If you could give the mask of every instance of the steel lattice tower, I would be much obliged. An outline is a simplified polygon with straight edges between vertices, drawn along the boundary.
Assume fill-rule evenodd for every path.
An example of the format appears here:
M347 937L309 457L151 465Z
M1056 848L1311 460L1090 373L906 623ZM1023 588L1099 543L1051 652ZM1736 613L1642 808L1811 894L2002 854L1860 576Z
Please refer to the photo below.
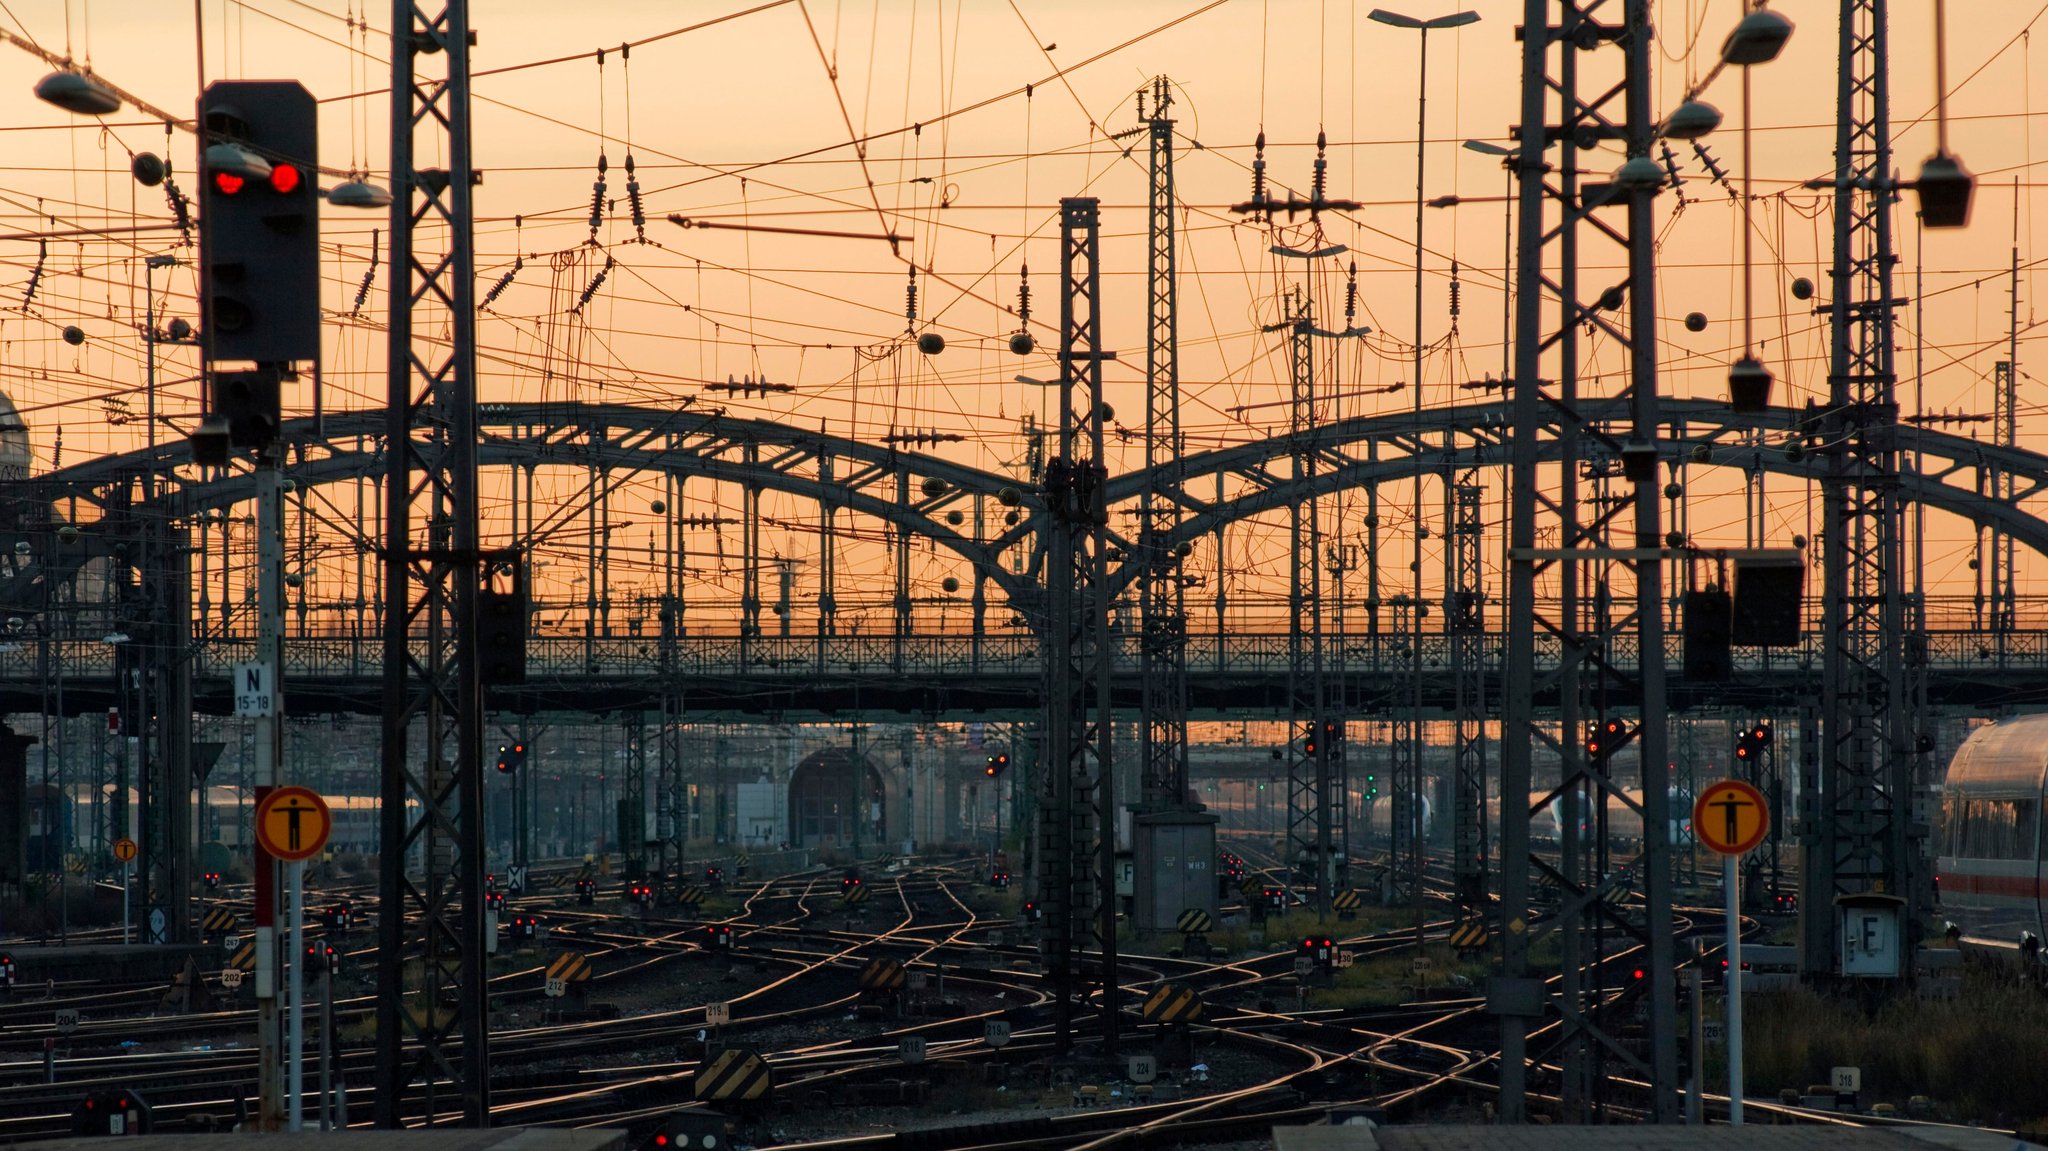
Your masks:
M1112 778L1113 721L1105 553L1107 512L1100 314L1099 201L1091 196L1062 199L1060 413L1056 453L1045 465L1044 485L1052 522L1046 560L1045 802L1040 814L1039 857L1044 959L1055 1000L1057 1049L1071 1049L1073 1020L1086 1006L1086 989L1077 972L1079 955L1092 936L1102 949L1104 1053L1115 1050L1117 1021L1114 861L1115 814Z
M1150 143L1149 174L1147 402L1145 442L1146 467L1157 482L1140 494L1138 558L1140 579L1143 802L1147 808L1180 807L1187 795L1187 722L1186 605L1181 560L1166 544L1179 524L1181 480L1173 466L1181 457L1178 379L1175 201L1171 83L1163 75L1153 80L1151 116L1146 119Z
M377 995L377 1125L398 1128L410 1108L432 1121L452 1108L438 1097L452 1084L465 1126L487 1126L490 1107L482 894L483 853L482 698L475 652L477 593L485 559L479 535L470 74L467 0L449 0L437 15L408 0L394 0L393 18L391 267L394 273L389 310L383 721L380 908ZM445 239L446 251L423 255L414 248L417 232ZM444 62L444 77L422 78L415 65L422 58ZM416 131L422 124L445 137L416 154ZM447 157L447 170L420 168L415 154ZM408 746L415 721L423 730L421 747Z
M1518 184L1515 356L1513 373L1505 684L1503 703L1500 974L1489 987L1490 1008L1502 1016L1502 1120L1525 1120L1529 1026L1555 1009L1560 1015L1559 1047L1568 1054L1563 1086L1568 1119L1597 1110L1617 1074L1649 1083L1648 1116L1661 1123L1678 1120L1674 956L1670 906L1669 771L1666 753L1660 518L1655 442L1657 419L1653 197L1660 179L1616 182L1589 198L1579 170L1613 168L1622 159L1599 144L1621 143L1628 159L1649 161L1655 130L1650 111L1650 17L1648 0L1525 0ZM1632 692L1639 700L1644 854L1608 876L1592 872L1571 852L1557 869L1530 852L1530 806L1535 747L1555 748L1562 762L1567 827L1577 815L1568 796L1584 788L1593 804L1633 802L1581 741L1578 697L1601 649L1622 634L1636 638L1640 661ZM1627 427L1589 427L1581 411L1581 332L1590 326L1627 354ZM1620 1041L1606 962L1621 946L1641 946L1648 978L1646 1024L1640 1045ZM1625 304L1610 311L1580 298L1580 236L1611 238L1626 251ZM1618 451L1633 493L1583 515L1577 501L1577 466L1596 448ZM1562 934L1562 996L1553 1000L1529 966L1530 945L1553 929ZM1556 877L1562 897L1555 914L1537 924L1529 918L1530 876L1539 869ZM1598 564L1620 610L1588 613L1580 597L1580 565ZM1640 922L1603 899L1625 883L1641 885L1644 901ZM1538 614L1537 577L1556 581L1555 616ZM1561 655L1555 667L1538 666L1537 634L1555 636ZM1536 701L1551 694L1558 698L1559 727L1537 720ZM1593 81L1585 73L1609 60L1619 64L1619 82ZM1555 472L1538 467L1546 439L1557 441ZM1600 23L1591 13L1619 6L1620 23ZM1620 536L1633 546L1594 547L1601 535ZM1539 545L1539 520L1553 537Z
M1290 503L1289 753L1288 826L1290 855L1298 874L1311 876L1318 914L1328 914L1333 888L1343 881L1336 868L1336 846L1345 842L1347 809L1343 762L1343 730L1331 698L1331 677L1327 674L1322 595L1321 537L1318 500L1311 494ZM1298 492L1311 493L1317 460L1307 435L1317 424L1314 384L1312 300L1297 288L1292 303L1292 318L1280 325L1288 332L1290 383L1290 427L1300 448L1293 453L1292 481Z
M1920 676L1911 650L1924 650L1924 625L1908 602L1905 500L1900 496L1894 326L1892 210L1897 198L1890 135L1887 0L1842 0L1840 17L1832 285L1829 402L1822 416L1824 551L1823 658L1819 778L1803 780L1801 937L1803 970L1824 975L1839 969L1837 896L1879 892L1907 899L1902 941L1910 954L1931 888L1923 822L1912 817L1929 741L1923 742Z
M1447 486L1452 576L1445 614L1454 684L1454 885L1457 902L1474 913L1487 907L1486 760L1487 673L1493 661L1485 640L1481 550L1484 522L1482 512L1483 491L1475 471L1467 470Z

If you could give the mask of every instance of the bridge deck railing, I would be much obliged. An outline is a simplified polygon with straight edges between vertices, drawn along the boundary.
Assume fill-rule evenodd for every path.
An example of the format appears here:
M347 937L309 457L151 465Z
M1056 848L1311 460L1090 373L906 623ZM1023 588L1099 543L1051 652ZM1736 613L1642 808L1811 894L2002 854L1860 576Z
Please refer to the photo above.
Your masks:
M1004 679L1039 675L1042 655L1035 640L1026 635L940 635L811 637L690 635L666 645L651 637L540 637L528 641L528 679L560 681L718 677L831 678L972 675ZM1934 672L1971 674L2048 673L2048 631L1930 633L1925 665ZM61 676L82 679L111 677L116 649L102 639L57 641L28 638L0 643L0 684L34 684ZM1194 633L1187 642L1189 675L1219 679L1284 676L1291 662L1285 633ZM286 640L285 679L361 680L381 675L384 645L378 636L293 636ZM1326 646L1325 667L1332 673L1389 677L1411 669L1410 638L1401 634L1334 636ZM1818 669L1820 656L1818 636L1810 633L1798 648L1736 648L1733 662L1738 673ZM253 659L254 642L239 638L197 640L189 650L195 677L226 678L235 665ZM1451 674L1451 636L1426 632L1421 639L1421 667L1431 677ZM1112 663L1120 673L1136 674L1141 664L1136 637L1118 635ZM1614 666L1627 671L1638 664L1634 639L1623 636L1608 654ZM1538 666L1561 659L1561 643L1554 636L1537 637ZM1666 662L1682 680L1683 639L1672 635L1666 641ZM1497 667L1504 635L1497 631L1482 634L1482 649ZM426 644L422 638L414 654L424 659Z

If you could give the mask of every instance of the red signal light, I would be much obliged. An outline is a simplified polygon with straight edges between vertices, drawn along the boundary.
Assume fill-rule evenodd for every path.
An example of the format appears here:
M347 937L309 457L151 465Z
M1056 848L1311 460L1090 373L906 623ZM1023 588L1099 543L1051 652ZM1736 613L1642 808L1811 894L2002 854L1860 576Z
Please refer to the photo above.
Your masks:
M296 190L301 182L301 174L295 165L281 163L273 166L270 178L270 182L274 190L281 194L288 194Z
M1645 969L1638 967L1633 970L1632 975L1635 980L1640 981L1644 979L1646 974Z
M221 194L230 196L238 194L242 189L246 182L245 178L232 172L217 169L213 174L213 180L216 188Z
M656 1135L654 1141L654 1146L664 1148L670 1146L671 1141L669 1135L665 1132L661 1132Z

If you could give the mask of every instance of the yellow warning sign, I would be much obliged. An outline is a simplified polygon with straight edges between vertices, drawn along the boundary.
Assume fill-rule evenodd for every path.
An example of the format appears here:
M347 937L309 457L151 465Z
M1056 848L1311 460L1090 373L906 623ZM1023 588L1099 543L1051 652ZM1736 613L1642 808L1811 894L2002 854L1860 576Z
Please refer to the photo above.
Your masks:
M1768 805L1762 794L1750 784L1737 780L1721 780L1704 789L1697 799L1692 814L1694 832L1699 841L1717 853L1739 856L1758 846L1768 831L1770 821Z
M332 815L323 797L306 787L286 786L271 790L258 804L254 821L259 844L274 858L289 862L303 861L319 853L328 840L332 827Z
M115 841L112 847L112 853L117 860L124 863L132 861L139 851L136 842L132 839L124 837Z

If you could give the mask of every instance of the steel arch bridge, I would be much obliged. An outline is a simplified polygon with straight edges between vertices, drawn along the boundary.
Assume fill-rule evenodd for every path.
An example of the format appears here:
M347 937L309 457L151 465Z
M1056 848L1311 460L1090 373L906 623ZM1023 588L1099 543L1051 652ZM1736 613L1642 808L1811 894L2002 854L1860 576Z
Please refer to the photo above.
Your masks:
M633 710L678 693L690 711L783 715L870 709L924 714L1036 708L1039 670L1039 543L1048 521L1041 492L1025 480L931 455L741 416L602 404L545 403L484 405L480 466L513 477L582 473L581 502L547 508L554 528L574 528L630 476L650 477L671 502L658 518L670 542L713 519L742 536L740 594L694 604L675 582L659 597L656 627L616 624L609 599L560 600L561 618L535 631L528 686L493 696L507 710ZM57 611L45 588L70 583L60 601L81 618L41 645L0 643L0 710L36 711L50 646L74 680L67 710L105 707L114 657L99 628L119 629L118 608L87 588L145 517L181 525L189 555L206 556L211 527L230 523L251 492L246 473L195 474L181 442L76 464L24 482L13 499L13 556L0 552L0 608L17 619ZM1164 546L1201 548L1303 500L1506 465L1508 408L1493 402L1350 419L1184 457L1167 492L1184 513ZM1898 478L1907 498L2048 556L2048 524L2029 509L2048 505L2048 456L1901 424L1899 448L1922 465ZM382 651L374 587L355 586L356 607L308 608L303 595L287 619L286 696L294 711L376 711ZM1809 433L1802 411L1735 415L1716 402L1666 401L1659 452L1674 477L1701 466L1817 481L1821 455L1791 447ZM1936 701L1995 707L2048 697L2048 634L1961 626L1934 629L1928 650ZM1281 705L1287 668L1286 626L1226 626L1231 608L1219 592L1206 627L1190 622L1188 661L1193 707L1212 710ZM287 425L288 477L301 493L381 480L383 412L353 412ZM761 573L790 560L761 552L762 494L810 508L818 537L816 596L808 605L761 595ZM1372 711L1409 667L1406 635L1381 630L1377 601L1359 599L1367 624L1335 637L1350 707ZM235 614L225 551L217 628L202 609L192 654L196 707L223 710L227 668L254 650L246 613ZM1674 683L1674 703L1767 700L1806 680L1817 641L1747 663L1728 686ZM843 610L834 593L849 569L831 541L840 534L888 557L894 582L883 629ZM1139 578L1133 541L1113 527L1155 479L1140 469L1110 480L1112 588L1122 596ZM909 595L912 548L942 552L969 575L966 599ZM693 515L683 499L691 482L738 493L739 517ZM353 533L347 549L374 551L375 523L345 524L333 514L302 519L297 531ZM1119 636L1119 700L1138 701L1136 637ZM137 503L137 476L169 479L154 506ZM1594 400L1579 415L1595 431L1621 409ZM510 528L526 542L543 541L533 508ZM1304 448L1318 460L1311 479L1295 480L1289 462ZM1442 632L1423 632L1425 666L1441 666ZM2009 504L1986 498L1998 476L2016 493ZM610 528L587 533L591 569ZM191 571L202 601L212 570ZM1449 697L1448 672L1425 696ZM1489 650L1504 623L1489 611ZM790 618L808 607L807 635ZM1624 671L1634 657L1622 650L1611 656Z

